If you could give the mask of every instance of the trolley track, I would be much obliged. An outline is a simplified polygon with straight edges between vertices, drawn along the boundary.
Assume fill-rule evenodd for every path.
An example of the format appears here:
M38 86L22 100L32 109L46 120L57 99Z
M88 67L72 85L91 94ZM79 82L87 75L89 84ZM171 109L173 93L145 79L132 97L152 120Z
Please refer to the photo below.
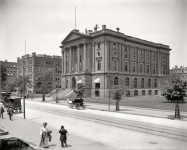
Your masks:
M163 126L146 123L135 121L118 118L110 117L101 115L97 115L83 112L78 111L66 110L54 107L44 106L37 105L33 104L28 104L27 103L26 108L44 112L51 113L57 115L62 115L68 117L84 120L93 122L107 125L124 129L127 129L141 132L154 135L175 139L182 141L186 141L187 143L187 131L181 129Z

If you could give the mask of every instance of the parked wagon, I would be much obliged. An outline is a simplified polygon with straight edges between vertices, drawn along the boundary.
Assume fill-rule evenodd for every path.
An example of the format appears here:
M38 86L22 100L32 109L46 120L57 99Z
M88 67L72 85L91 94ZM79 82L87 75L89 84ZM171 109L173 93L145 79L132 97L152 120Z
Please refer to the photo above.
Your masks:
M72 108L81 109L79 108L85 109L86 107L83 101L83 99L79 98L73 99L75 100L70 100L67 98L68 107L74 109Z
M21 99L20 97L11 97L13 98L9 98L8 107L11 107L15 110L13 111L19 111L21 113L22 112Z

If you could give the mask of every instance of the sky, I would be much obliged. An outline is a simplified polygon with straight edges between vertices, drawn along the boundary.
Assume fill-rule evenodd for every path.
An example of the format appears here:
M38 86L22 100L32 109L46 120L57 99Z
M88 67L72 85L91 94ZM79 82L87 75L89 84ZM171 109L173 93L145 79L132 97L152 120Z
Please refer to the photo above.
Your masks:
M92 30L97 23L99 27L98 30L101 30L102 25L106 25L107 28L115 31L118 26L121 32L127 35L146 40L170 46L171 49L170 54L170 68L173 68L175 65L187 67L187 0L0 0L0 60L4 61L5 60L12 62L17 62L17 57L25 56L25 48L26 50L26 54L32 54L33 51L37 54L57 55L61 56L61 50L59 47L64 38L73 30L75 29L75 5L76 7L76 28L81 32L85 32L85 29Z

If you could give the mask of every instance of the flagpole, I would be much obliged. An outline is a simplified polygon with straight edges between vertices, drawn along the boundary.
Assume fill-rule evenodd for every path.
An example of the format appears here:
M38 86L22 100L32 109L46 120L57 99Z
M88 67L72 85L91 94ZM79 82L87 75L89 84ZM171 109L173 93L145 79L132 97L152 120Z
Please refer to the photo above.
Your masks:
M24 90L23 90L24 92L23 97L24 95L23 99L24 109L24 120L25 118L25 80L24 67L23 70L23 80ZM25 40L25 56L26 54L26 38ZM23 68L24 66L24 60L23 62ZM24 58L25 58L25 57L24 56Z

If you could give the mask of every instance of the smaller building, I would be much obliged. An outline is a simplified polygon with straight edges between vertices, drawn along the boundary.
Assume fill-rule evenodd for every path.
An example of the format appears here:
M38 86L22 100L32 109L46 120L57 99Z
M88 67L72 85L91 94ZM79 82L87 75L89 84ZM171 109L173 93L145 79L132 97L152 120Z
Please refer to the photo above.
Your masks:
M17 62L9 62L6 60L4 61L0 61L0 65L1 63L2 67L3 65L6 70L6 76L7 74L6 78L7 76L6 81L8 82L15 79L17 76Z
M56 55L51 56L44 54L36 54L34 51L30 56L29 54L22 56L20 59L18 56L17 61L17 75L24 75L29 76L30 80L31 80L32 86L27 89L27 93L29 94L30 93L41 94L37 87L41 87L44 82L48 84L49 86L49 87L53 85L60 85L61 81L62 65L62 60L61 56L54 56ZM49 71L49 75L47 79L45 79L43 78L46 73L48 73Z
M182 66L178 67L176 64L175 67L174 66L171 70L170 68L170 73L176 73L181 75L181 78L187 80L187 67Z

